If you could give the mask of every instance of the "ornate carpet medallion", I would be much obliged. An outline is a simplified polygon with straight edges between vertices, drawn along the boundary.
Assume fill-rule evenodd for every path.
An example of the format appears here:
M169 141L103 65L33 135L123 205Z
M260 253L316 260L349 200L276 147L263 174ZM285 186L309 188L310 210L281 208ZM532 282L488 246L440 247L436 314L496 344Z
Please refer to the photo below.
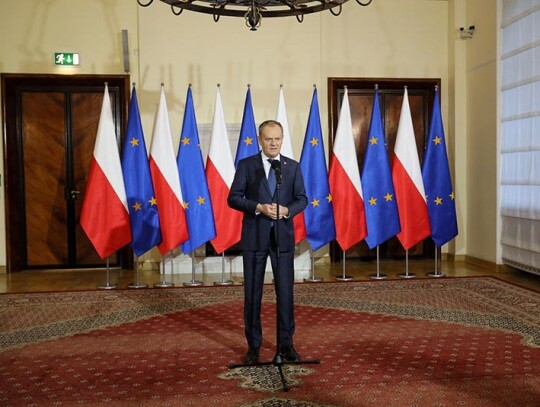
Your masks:
M322 404L315 402L298 400L281 398L272 398L258 401L254 403L244 404L238 407L338 407L326 404Z
M239 382L239 386L243 388L269 392L282 391L282 385L279 373L277 367L273 366L255 366L253 367L244 367L232 369L219 375L219 378L227 380L235 380ZM289 387L295 387L301 385L302 381L298 376L303 376L313 374L315 370L306 368L299 365L282 365L283 373Z

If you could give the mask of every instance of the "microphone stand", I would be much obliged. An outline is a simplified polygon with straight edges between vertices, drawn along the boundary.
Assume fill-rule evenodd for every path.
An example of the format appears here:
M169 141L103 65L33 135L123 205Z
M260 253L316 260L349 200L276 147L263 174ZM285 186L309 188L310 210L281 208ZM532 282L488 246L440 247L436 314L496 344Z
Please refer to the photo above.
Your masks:
M280 296L279 292L280 282L280 255L279 232L279 211L280 207L279 202L279 192L282 181L281 168L278 160L274 160L272 164L272 168L275 172L276 182L276 191L275 191L277 207L277 219L274 225L274 229L276 249L276 269L274 275L274 279L276 298L276 353L272 361L264 362L258 362L251 364L233 364L229 365L230 369L241 367L258 367L271 365L277 367L280 377L283 391L287 392L289 388L283 372L283 366L287 364L292 364L296 365L301 364L320 364L320 360L307 360L285 361L281 352L281 347L279 331L280 326L279 323ZM274 165L275 163L279 165Z

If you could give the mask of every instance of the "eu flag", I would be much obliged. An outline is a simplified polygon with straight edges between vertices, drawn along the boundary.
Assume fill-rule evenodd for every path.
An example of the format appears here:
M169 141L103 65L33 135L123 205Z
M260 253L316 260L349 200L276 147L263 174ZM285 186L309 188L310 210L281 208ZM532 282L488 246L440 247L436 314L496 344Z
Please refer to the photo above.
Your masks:
M334 239L336 235L333 210L331 199L322 133L317 95L317 89L314 88L308 121L300 162L308 199L308 204L303 213L307 238L312 250L316 250Z
M188 89L179 149L178 150L177 163L179 174L189 236L188 240L181 244L182 250L186 255L208 241L214 238L216 234L213 213L200 145L191 88Z
M147 152L141 122L135 87L133 87L125 140L121 163L128 205L133 240L131 246L136 255L140 256L161 242L161 236L157 203L154 193L150 172Z
M379 90L375 89L373 106L365 156L361 176L368 233L365 239L371 249L379 245L400 232L400 223L390 167L386 149L385 137L379 103Z
M422 169L422 175L426 194L429 217L431 228L431 236L433 240L438 247L442 246L458 234L457 221L454 196L447 155L443 124L440 108L440 98L438 89L436 89L425 154Z
M243 115L240 133L235 160L235 169L237 166L239 161L242 159L252 155L258 154L259 148L257 134L251 98L250 88L249 85L247 90Z

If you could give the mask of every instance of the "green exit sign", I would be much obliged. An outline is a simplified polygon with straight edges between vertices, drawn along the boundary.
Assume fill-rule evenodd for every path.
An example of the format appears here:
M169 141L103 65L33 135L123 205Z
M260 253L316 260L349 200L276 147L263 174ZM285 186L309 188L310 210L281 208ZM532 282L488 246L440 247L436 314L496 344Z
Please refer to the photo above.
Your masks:
M57 66L78 66L79 64L79 55L78 53L56 52L54 54L54 65Z

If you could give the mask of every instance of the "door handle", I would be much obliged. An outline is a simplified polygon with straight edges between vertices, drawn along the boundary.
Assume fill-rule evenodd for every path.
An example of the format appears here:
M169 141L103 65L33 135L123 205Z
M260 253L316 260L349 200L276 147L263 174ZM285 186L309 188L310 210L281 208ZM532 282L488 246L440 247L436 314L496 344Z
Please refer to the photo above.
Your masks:
M80 194L80 191L76 190L70 190L70 195L71 199L75 200L76 198L77 200L78 194Z

